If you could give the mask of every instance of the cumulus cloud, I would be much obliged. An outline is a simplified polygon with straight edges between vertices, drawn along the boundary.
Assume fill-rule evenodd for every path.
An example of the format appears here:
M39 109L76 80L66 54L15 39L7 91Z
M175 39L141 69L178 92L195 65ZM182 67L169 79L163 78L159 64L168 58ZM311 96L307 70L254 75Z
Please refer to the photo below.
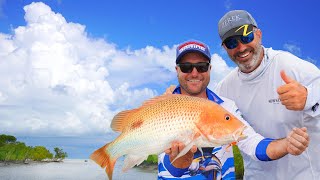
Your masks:
M284 47L283 45L284 49L285 49L293 54L297 56L301 56L301 48L295 44L290 43L286 43L285 45L284 43Z
M61 14L53 12L50 7L41 2L30 4L24 7L26 25L14 28L12 34L0 33L0 132L17 135L71 136L103 134L110 130L109 125L112 118L116 113L122 110L139 106L145 100L161 93L158 89L165 88L176 78L174 65L175 51L175 45L158 48L151 46L135 50L128 49L119 50L116 45L101 38L90 38L87 34L85 25L67 21ZM231 70L219 55L215 54L213 57L212 86Z
M227 10L231 10L232 8L232 4L231 0L226 0L224 3L225 7Z
M211 80L209 86L207 86L211 89L215 89L214 88L218 83L220 81L228 74L230 73L233 68L234 67L230 67L227 65L225 60L223 60L221 56L217 54L213 54L212 56L211 65L212 63L212 68L210 76Z

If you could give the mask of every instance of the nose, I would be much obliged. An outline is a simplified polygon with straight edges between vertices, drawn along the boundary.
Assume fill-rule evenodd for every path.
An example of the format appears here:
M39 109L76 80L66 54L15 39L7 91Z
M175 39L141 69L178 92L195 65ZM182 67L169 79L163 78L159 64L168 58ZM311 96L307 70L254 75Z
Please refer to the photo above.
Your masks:
M241 44L243 43L239 40L238 41L238 46L234 49L236 49L241 52L245 50L246 49L246 45L245 44Z
M196 68L197 67L193 67L193 68L190 74L193 76L197 76L199 73Z

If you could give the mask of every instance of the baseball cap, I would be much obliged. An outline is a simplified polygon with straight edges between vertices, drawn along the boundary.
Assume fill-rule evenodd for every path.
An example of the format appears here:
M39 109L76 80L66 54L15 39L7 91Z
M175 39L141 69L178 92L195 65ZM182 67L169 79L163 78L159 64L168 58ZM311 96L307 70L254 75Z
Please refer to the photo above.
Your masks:
M176 50L176 64L178 64L183 55L187 54L185 53L196 52L200 53L203 55L209 60L209 64L211 60L211 55L209 49L209 47L205 44L199 41L194 40L190 40L185 42L178 45L178 46Z
M222 42L229 37L237 35L241 35L246 36L253 30L253 27L258 27L256 22L254 18L251 15L251 14L244 10L232 10L234 11L230 11L223 16L219 21L218 25L218 29L219 35L222 41Z

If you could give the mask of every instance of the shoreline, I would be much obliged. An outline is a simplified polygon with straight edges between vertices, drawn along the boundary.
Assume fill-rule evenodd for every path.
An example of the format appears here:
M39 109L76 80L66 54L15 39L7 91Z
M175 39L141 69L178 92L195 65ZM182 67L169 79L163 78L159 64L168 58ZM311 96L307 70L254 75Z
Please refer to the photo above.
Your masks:
M53 160L49 159L51 160L47 160L37 161L32 160L16 161L0 161L0 167L15 165L25 165L34 164L55 163L61 163L64 161L62 160Z
M0 167L14 166L32 165L39 164L56 163L62 163L65 161L61 160L47 160L37 161L31 160L27 160L25 161L0 161ZM158 168L158 164L144 163L143 163L138 166L136 166L132 167L140 171L147 172L157 172ZM86 159L76 159L84 162L86 162L85 163L89 161ZM68 159L67 160L68 162Z

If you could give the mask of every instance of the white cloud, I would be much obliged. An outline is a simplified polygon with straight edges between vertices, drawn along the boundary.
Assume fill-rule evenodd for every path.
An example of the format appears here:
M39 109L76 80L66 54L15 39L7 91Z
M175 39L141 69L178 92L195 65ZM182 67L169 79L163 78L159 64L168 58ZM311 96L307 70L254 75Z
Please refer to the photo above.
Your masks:
M231 10L232 6L232 4L231 0L226 0L224 3L225 7L227 10Z
M233 68L227 65L225 60L223 60L221 56L217 54L213 54L212 56L211 65L212 63L212 68L210 76L211 80L209 86L207 86L211 89L215 89L214 88L217 84L220 81L228 74L230 73Z
M166 88L176 77L174 66L175 52L175 47L164 46L160 49L150 46L136 50L127 49L123 50L116 49L116 45L103 39L96 39L88 37L84 25L67 21L61 14L53 12L50 7L38 1L24 7L26 25L18 27L13 29L13 34L6 34L0 33L0 132L17 135L38 135L53 136L103 134L107 131L110 131L109 124L116 112L125 109L137 107L145 100L159 94L156 87ZM231 70L221 57L215 54L212 61L213 69L211 76L213 85Z
M318 61L310 57L308 57L304 60L311 62L309 63L312 63L317 66L319 67L318 63L316 62ZM1 95L0 98L1 100Z
M301 48L295 44L285 43L287 44L283 44L285 45L283 46L285 50L286 50L297 56L301 56Z

